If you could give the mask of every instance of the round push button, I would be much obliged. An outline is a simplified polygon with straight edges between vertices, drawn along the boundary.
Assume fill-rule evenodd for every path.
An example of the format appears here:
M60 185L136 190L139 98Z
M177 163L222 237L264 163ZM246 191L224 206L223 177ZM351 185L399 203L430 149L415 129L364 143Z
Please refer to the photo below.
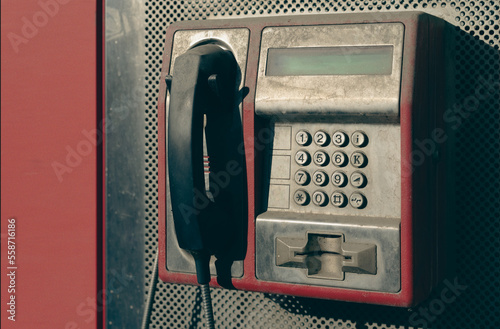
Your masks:
M362 188L366 186L367 180L363 173L359 172L355 172L353 173L352 173L350 178L350 182L352 186L358 188Z
M320 206L324 206L328 203L328 199L327 194L321 191L317 191L313 193L312 200L315 205Z
M332 158L332 162L335 166L340 167L345 167L343 166L347 165L348 159L345 153L340 151L337 151L333 153Z
M309 202L309 195L306 191L299 189L294 194L294 200L297 205L304 206L308 204Z
M327 165L329 161L329 157L328 154L322 151L317 151L313 156L313 161L316 165L321 166L325 166Z
M309 175L306 171L302 170L298 170L295 174L294 179L297 184L301 185L305 185L309 184L310 180L310 176Z
M347 134L341 131L337 131L333 134L332 138L332 142L335 146L340 147L346 146L348 142L348 139Z
M342 187L346 185L347 183L347 178L345 174L343 172L339 171L335 171L331 176L332 184L338 187Z
M329 138L328 134L323 131L317 131L314 136L314 142L319 146L327 146L329 142Z
M360 193L354 192L356 193L351 194L350 199L349 197L349 202L352 207L359 209L364 208L366 205L366 198Z
M314 183L315 184L319 186L325 186L328 182L328 176L325 172L321 171L317 171L315 172L314 173L312 179Z
M362 153L360 152L353 152L351 155L351 162L352 166L359 168L362 168L366 166L368 161L367 157Z
M347 203L347 199L345 195L341 192L337 191L333 193L331 197L331 202L333 206L341 208L341 207L345 207Z
M366 135L361 131L356 131L352 134L351 139L351 143L356 147L363 147L367 145L368 141L368 139Z
M302 166L304 166L310 163L310 156L308 152L302 150L298 150L295 156L295 159L296 163Z
M310 144L311 142L311 136L308 132L304 130L301 130L296 134L295 139L297 143L298 144L302 146L306 146Z

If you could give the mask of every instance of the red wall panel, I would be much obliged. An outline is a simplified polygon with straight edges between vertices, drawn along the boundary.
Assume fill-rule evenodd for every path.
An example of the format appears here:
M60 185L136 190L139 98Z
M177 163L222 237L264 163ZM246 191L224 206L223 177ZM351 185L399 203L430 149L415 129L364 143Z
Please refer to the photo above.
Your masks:
M29 1L1 0L1 183L1 224L2 236L1 267L1 328L96 328L95 298L97 290L97 224L98 203L96 195L98 180L98 147L84 132L96 128L96 0L51 0ZM10 217L16 219L15 252L15 323L8 319L7 302L10 297L7 265L7 221Z

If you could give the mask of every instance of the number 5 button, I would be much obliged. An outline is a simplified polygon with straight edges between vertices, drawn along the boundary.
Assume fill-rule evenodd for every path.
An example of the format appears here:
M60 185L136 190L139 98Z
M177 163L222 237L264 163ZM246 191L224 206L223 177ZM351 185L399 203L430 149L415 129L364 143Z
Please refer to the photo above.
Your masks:
M329 158L327 154L325 152L321 151L317 151L313 156L313 160L316 165L320 166L324 166L328 164Z

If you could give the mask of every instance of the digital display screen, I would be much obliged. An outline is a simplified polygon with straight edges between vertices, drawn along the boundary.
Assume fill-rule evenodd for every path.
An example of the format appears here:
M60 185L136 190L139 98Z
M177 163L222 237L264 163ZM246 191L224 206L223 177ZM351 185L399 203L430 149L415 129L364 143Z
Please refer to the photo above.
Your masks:
M298 48L268 48L266 74L268 76L299 76L322 75L389 75L392 73L393 53L393 46L344 46L340 47L320 47Z

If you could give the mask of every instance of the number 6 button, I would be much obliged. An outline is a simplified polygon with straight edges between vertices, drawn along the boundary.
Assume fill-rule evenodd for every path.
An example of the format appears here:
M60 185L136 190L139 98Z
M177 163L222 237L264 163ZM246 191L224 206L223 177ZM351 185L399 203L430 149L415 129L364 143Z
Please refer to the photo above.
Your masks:
M336 151L338 152L334 152L332 156L332 162L335 166L340 167L342 167L346 165L348 161L346 154L340 151Z

